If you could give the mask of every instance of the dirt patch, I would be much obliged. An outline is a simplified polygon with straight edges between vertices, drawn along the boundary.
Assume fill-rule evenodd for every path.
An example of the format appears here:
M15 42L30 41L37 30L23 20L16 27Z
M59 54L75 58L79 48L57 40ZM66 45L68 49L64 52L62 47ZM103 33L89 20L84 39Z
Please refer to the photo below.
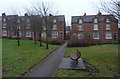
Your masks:
M96 67L89 63L84 59L83 60L86 66L86 69L83 71L90 73L87 75L93 77L96 76L99 72L100 74L100 70Z

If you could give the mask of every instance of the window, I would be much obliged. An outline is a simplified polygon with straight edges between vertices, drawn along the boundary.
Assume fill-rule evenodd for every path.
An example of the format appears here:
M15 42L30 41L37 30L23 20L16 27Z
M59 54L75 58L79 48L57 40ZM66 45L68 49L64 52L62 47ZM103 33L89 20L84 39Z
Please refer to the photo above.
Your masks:
M42 26L43 30L46 30L45 26Z
M106 24L106 30L110 30L111 27L110 24Z
M6 28L6 23L4 23L3 26L3 28Z
M17 30L19 27L19 30L21 26L19 25L17 25Z
M20 23L20 20L18 18L17 23Z
M79 33L78 35L78 39L83 39L84 37L83 33Z
M25 19L26 18L22 17L22 21L25 21Z
M120 29L120 19L118 22L118 26Z
M94 19L94 23L97 23L98 22L97 19Z
M53 30L57 30L57 25L53 25Z
M7 31L5 30L2 31L2 36L7 36Z
M98 25L96 23L94 26L94 30L98 30Z
M99 33L93 33L93 39L99 39Z
M30 22L29 18L27 18L27 22Z
M31 37L31 32L26 32L26 37Z
M43 21L43 25L45 25L45 20L43 18L42 23Z
M26 29L30 29L30 24L27 24L26 27Z
M112 34L109 32L108 32L105 34L106 38L107 39L112 39Z
M44 31L42 34L43 39L44 38L46 38L46 33Z
M58 32L52 32L52 38L57 38L58 36Z
M66 33L69 33L69 31L66 31Z
M83 26L81 25L79 25L78 28L79 31L83 30Z
M63 34L62 30L61 32L60 30L59 34Z
M54 19L53 22L56 23L56 19Z
M82 19L79 19L79 23L82 23Z
M22 35L22 33L20 31L19 34L20 38Z
M106 21L108 23L111 21L107 18Z
M0 17L0 23L2 21L2 17Z
M6 18L3 18L3 22L7 21L6 20Z

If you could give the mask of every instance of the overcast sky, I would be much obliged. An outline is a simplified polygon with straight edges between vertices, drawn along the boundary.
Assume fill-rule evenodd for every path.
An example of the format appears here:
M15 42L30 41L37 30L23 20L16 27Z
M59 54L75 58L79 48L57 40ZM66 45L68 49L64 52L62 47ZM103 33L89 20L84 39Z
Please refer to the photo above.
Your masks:
M71 23L71 16L79 16L84 14L85 13L88 15L94 15L98 13L98 9L95 7L99 4L100 0L48 0L54 2L56 7L58 8L58 15L65 15L66 23L68 25L72 24ZM11 12L16 10L16 12L18 12L22 14L23 16L25 12L24 9L24 7L28 6L36 0L1 0L0 3L0 14L4 13L4 11L7 15L10 14L11 14ZM104 1L108 1L110 0L106 0Z

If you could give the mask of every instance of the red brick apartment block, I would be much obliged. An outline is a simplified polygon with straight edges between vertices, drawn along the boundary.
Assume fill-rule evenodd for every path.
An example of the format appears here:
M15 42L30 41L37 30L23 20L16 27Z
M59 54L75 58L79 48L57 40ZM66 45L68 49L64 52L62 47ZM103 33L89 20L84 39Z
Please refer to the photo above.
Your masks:
M71 35L71 26L66 26L66 39L70 39Z
M72 26L72 37L76 39L78 39L82 41L88 41L92 42L101 41L118 41L118 29L119 31L118 24L118 20L112 15L103 15L100 13L96 14L98 15L88 15L84 14L83 16L72 16L72 22L71 20Z
M0 16L0 38L2 38L2 16Z
M30 21L30 19L31 15L30 17L27 13L23 16L13 15L6 15L4 12L2 15L2 37L5 38L11 38L16 37L17 33L16 30L19 25L19 35L21 38L22 39L33 39L34 37L33 30L32 32ZM65 16L63 15L58 15L56 16L49 16L49 20L51 21L50 17L52 17L53 25L51 26L53 26L50 33L52 35L49 35L53 38L58 38L62 40L65 38L65 25L66 27L65 20ZM46 33L43 31L41 35L42 37L46 37ZM39 15L34 15L37 16ZM44 30L46 29L45 27Z

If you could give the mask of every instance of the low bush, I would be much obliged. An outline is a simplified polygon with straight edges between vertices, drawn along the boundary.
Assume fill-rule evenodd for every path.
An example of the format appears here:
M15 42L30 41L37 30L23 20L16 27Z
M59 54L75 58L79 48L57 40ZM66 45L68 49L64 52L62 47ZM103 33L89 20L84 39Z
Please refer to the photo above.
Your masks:
M117 41L104 41L101 43L106 44L119 44L119 42Z
M88 41L83 41L76 39L70 39L68 42L67 47L84 47L88 46L97 45L110 44L119 44L119 42L117 41L104 41L98 40L94 41L90 41L86 42Z
M70 39L68 42L67 47L84 47L89 46L88 42L84 41L82 41L75 39Z
M61 40L57 38L48 38L48 43L54 45L61 45L65 43L65 41L63 40ZM46 42L46 38L42 38L42 41L45 42Z

